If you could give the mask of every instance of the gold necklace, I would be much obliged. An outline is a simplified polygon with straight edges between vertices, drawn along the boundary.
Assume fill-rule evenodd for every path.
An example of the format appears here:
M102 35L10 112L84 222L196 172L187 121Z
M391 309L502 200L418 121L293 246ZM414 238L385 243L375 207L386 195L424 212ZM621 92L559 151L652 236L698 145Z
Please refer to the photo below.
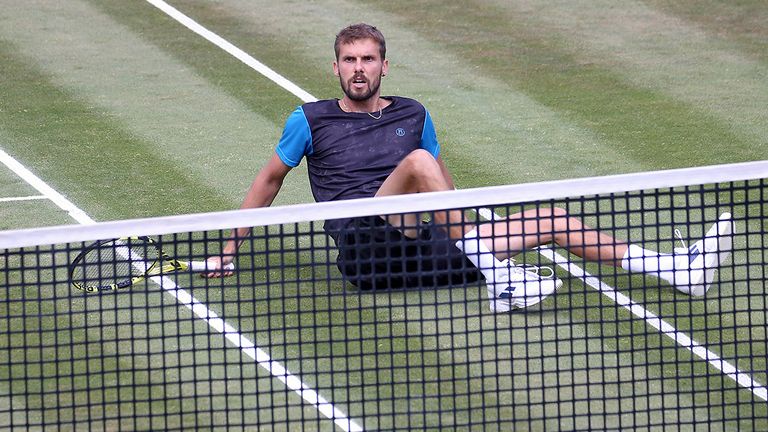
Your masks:
M375 116L370 112L366 112L370 117L376 120L381 119L383 112L382 114L382 109L380 101L377 101L377 105L379 106L378 115L379 116ZM353 112L346 104L343 99L340 100L343 110L346 112Z

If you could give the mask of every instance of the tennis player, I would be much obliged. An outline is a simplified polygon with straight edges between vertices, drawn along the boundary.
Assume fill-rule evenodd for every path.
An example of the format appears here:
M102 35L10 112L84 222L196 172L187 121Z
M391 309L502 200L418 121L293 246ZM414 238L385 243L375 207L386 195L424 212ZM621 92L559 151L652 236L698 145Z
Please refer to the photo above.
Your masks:
M347 281L363 289L414 287L469 283L485 278L492 311L504 311L528 307L540 302L563 284L551 271L515 265L509 257L542 244L555 243L584 259L620 266L627 270L648 273L667 280L682 292L697 296L705 294L713 279L715 270L730 252L732 225L730 215L724 214L702 240L674 254L660 254L618 241L585 225L561 208L537 208L489 223L479 224L465 220L462 211L435 212L430 223L422 223L417 215L326 220L324 228L339 249L338 268ZM343 29L336 35L333 71L340 83L343 97L307 103L299 107L289 116L274 155L258 173L240 207L245 209L271 205L288 172L306 158L313 196L317 202L450 190L454 189L452 178L440 155L440 148L429 112L417 101L403 97L381 96L380 85L388 70L385 39L379 30L367 24L356 24ZM232 262L239 247L249 233L249 228L236 229L219 256L209 258L209 265L217 269ZM222 270L206 273L208 277L228 276L233 272Z

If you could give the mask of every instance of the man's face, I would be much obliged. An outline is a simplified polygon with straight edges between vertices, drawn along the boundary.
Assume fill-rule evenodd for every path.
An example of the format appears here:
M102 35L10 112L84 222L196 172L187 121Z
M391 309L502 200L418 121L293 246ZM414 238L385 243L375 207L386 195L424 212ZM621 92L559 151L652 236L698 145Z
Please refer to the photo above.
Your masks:
M382 75L387 74L388 64L387 60L382 60L379 51L379 44L371 39L362 39L349 44L340 45L338 59L333 63L335 75L339 77L342 89L349 99L356 101L364 101L378 95Z

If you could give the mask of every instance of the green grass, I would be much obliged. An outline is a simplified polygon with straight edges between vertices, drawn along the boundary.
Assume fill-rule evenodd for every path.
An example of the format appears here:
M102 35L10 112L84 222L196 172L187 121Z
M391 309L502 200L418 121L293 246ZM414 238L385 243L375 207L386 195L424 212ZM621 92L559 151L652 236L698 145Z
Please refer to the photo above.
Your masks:
M341 96L331 71L333 35L346 23L371 21L387 35L391 68L382 92L418 98L429 108L456 184L463 188L765 159L768 103L765 18L768 10L761 1L718 2L600 1L587 3L506 1L274 2L177 0L170 3L321 99ZM484 287L358 294L336 283L306 286L311 278L337 277L333 254L305 248L327 245L323 235L309 236L303 224L300 233L244 246L237 278L210 282L180 274L177 282L366 429L448 429L476 426L539 430L658 429L682 423L693 428L758 430L768 428L768 405L592 289L575 280L536 311L496 317L486 311ZM0 26L0 147L99 221L234 209L278 141L285 118L301 101L144 2L77 0L59 4L39 0L5 7ZM151 282L112 296L72 295L63 268L72 252L44 256L0 254L1 273L0 318L0 407L0 431L13 425L63 422L73 429L219 429L227 422L235 428L257 425L278 430L334 430L333 424ZM630 216L589 220L623 237L669 253L672 247L672 224L646 231L637 228L640 221L684 225L683 236L695 238L706 229L696 218L710 222L727 205L739 219L738 251L714 295L692 300L655 281L591 264L585 268L766 385L765 280L765 189L742 194L708 193L658 202L634 200L570 204L574 213L617 205ZM49 201L0 202L0 229L73 223ZM311 202L304 166L289 175L277 204ZM9 171L0 170L0 198L38 194ZM704 212L670 210L686 201ZM58 267L55 271L35 272L35 265Z

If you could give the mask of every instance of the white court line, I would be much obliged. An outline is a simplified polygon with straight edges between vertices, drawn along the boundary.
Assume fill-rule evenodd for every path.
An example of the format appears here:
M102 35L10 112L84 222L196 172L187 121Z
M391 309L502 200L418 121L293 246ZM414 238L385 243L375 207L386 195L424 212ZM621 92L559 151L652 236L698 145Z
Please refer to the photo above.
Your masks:
M37 196L14 197L12 197L0 198L0 202L17 202L22 201L43 200L48 200L48 197L41 195Z
M589 286L595 289L626 309L635 316L646 321L648 325L659 331L696 356L707 362L716 369L729 377L739 385L749 390L758 398L768 401L768 389L754 379L747 373L741 371L727 361L722 360L720 356L713 352L684 333L677 331L675 327L618 291L598 278L593 276L548 246L542 246L537 249L540 254L570 273L575 278L580 279ZM487 208L481 208L478 213L486 220L497 220L502 218Z
M743 372L736 367L684 333L678 331L670 324L631 299L582 269L577 265L572 263L565 257L557 253L551 247L539 247L539 253L554 262L560 267L572 274L576 278L581 279L587 284L620 305L639 318L644 319L648 324L686 349L696 356L707 362L713 367L726 375L739 385L749 390L756 396L764 401L768 401L768 389L754 379L747 373Z
M60 208L66 211L75 220L82 225L95 224L94 220L59 193L45 183L17 161L0 148L0 161L44 196L54 202Z
M290 373L277 363L270 360L268 354L255 346L252 342L246 340L245 344L241 345L243 337L239 335L233 335L232 341L245 352L271 373L283 382L292 390L299 394L304 400L317 408L320 413L333 420L335 424L345 431L363 431L362 427L304 383L298 378ZM191 30L235 57L250 67L290 92L305 102L318 100L311 95L240 49L196 22L162 0L146 0L151 4ZM226 323L221 321L220 325L227 327ZM224 327L221 331L227 331Z
M742 372L684 334L676 331L672 326L657 317L638 304L612 289L602 289L590 284L604 295L623 306L655 328L670 337L682 346L709 363L742 386L750 390L757 396L764 400L768 400L765 387L756 382L747 374ZM317 99L284 77L280 75L221 37L203 27L162 0L146 0L188 28L224 50L255 70L298 97L305 102L311 102ZM565 260L557 263L568 271L571 265L577 273L576 266L571 264L566 269L561 262L569 262L566 258L551 251L554 258ZM492 220L494 215L488 214L486 218ZM545 254L547 249L541 249L539 253ZM596 278L590 276L589 281ZM625 298L627 303L621 303Z
M271 80L296 96L304 102L316 101L316 98L290 81L218 35L212 32L176 9L164 1L160 0L148 0L146 1L156 7L183 25L241 61L253 69Z
M269 354L259 348L250 340L241 334L234 327L227 323L205 305L185 290L177 286L174 281L167 277L156 276L151 279L196 315L203 320L213 329L221 333L247 356L253 359L273 376L299 395L306 401L316 407L319 412L331 419L340 427L346 431L362 431L361 427L351 420L342 412L294 375L278 362L272 360ZM68 212L70 216L80 224L92 224L96 223L93 219L58 192L51 187L0 148L0 161L44 196L52 201L60 208Z

